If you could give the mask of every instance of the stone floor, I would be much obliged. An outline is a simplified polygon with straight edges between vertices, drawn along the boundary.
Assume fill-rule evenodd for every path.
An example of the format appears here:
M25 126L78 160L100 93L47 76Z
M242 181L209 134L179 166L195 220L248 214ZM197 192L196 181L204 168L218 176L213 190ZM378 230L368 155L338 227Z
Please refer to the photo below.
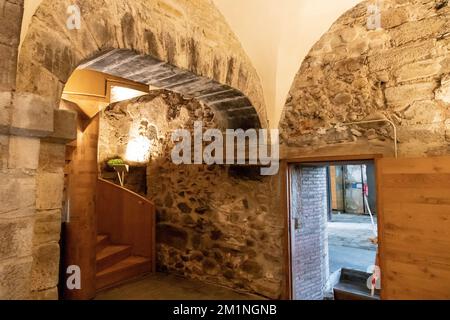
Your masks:
M332 222L328 224L330 270L330 274L344 267L367 272L367 268L374 264L376 255L377 246L371 243L368 238L374 238L371 221L369 216L362 216L343 214L333 214Z
M236 292L232 290L218 286L203 283L198 281L186 279L172 275L155 273L122 285L118 287L104 291L97 295L96 300L263 300L263 298L258 296Z

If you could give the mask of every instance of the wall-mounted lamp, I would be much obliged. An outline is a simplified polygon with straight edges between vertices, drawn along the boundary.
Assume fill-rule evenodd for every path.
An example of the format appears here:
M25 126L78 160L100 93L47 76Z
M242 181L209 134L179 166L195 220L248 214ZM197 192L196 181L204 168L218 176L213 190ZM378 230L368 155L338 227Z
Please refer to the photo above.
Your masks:
M110 100L111 103L127 100L141 96L145 95L148 93L141 91L121 86L112 85L111 87Z
M140 137L132 138L128 143L126 152L125 156L126 160L130 162L141 163L145 163L150 160L151 142L148 138L142 136L138 136Z

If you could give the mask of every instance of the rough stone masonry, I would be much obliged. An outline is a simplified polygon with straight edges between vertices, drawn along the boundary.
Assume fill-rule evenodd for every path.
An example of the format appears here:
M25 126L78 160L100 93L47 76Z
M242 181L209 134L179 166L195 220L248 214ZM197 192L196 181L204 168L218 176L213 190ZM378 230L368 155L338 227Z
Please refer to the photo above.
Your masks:
M106 168L105 163L108 159L119 157L126 160L129 143L140 136L150 141L150 159L144 164L134 164L134 166L146 166L147 170L136 170L137 174L143 175L147 172L147 196L155 203L157 211L157 229L158 269L180 275L278 299L282 293L283 271L283 218L279 209L272 199L279 197L278 177L262 177L258 167L215 166L197 165L173 165L171 158L171 151L174 145L171 139L172 132L177 129L193 130L195 121L203 121L204 128L225 128L210 108L194 99L188 99L178 94L163 90L151 91L149 95L110 105L102 114L100 124L99 157L102 168ZM129 176L133 181L143 181Z
M397 126L400 156L423 156L442 155L450 153L450 8L446 2L431 0L391 0L381 2L381 29L368 30L367 26L369 1L364 1L338 19L327 33L315 44L302 64L290 92L280 126L284 143L291 147L298 147L312 150L339 145L347 146L347 152L358 146L361 150L370 146L392 147L394 138L392 129L387 123L375 125L343 125L346 123L377 119L389 119Z

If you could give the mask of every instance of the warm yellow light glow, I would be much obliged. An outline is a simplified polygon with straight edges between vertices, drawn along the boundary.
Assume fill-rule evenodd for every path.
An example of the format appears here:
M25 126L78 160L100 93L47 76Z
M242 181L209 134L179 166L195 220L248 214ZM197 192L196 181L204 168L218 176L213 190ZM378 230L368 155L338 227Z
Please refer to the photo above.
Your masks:
M110 97L111 103L127 100L147 94L148 93L124 87L116 86L111 86L111 93Z
M141 163L145 163L149 161L150 157L150 153L151 143L149 139L145 137L139 136L139 137L131 139L128 144L127 149L125 156L126 160L132 162Z

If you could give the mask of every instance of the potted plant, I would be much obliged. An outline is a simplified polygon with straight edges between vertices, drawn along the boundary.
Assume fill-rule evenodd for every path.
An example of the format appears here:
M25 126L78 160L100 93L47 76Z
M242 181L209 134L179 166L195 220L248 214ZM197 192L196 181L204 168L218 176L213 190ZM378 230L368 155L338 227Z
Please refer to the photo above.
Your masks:
M129 165L126 164L122 159L118 158L114 158L107 161L107 165L111 168L113 168L117 173L121 187L122 186L123 188L124 184L125 176L125 172L129 172Z

